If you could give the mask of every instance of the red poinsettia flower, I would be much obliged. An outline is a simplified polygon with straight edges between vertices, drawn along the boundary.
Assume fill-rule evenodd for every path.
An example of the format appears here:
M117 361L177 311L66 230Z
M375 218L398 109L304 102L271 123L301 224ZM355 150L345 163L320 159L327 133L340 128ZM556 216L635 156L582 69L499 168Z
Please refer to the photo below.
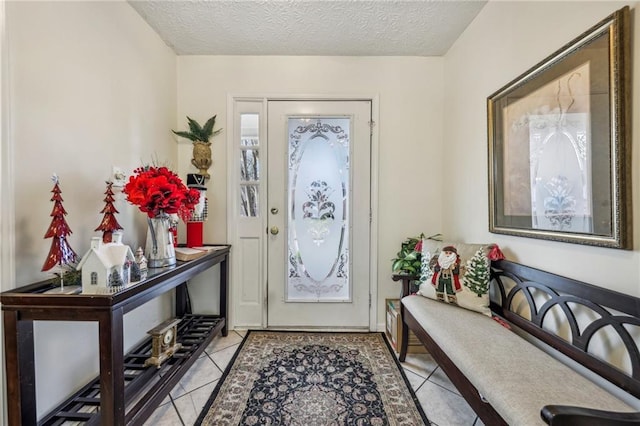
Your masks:
M150 218L156 217L162 214L176 214L185 221L189 218L199 200L200 194L198 190L186 187L180 177L166 167L145 166L135 169L123 191L126 195L129 202L135 205Z

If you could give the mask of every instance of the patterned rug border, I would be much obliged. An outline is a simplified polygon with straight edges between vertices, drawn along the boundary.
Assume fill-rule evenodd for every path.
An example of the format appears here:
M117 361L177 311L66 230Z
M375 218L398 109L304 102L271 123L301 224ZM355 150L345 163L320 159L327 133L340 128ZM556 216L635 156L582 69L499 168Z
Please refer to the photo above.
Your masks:
M310 331L296 331L274 330L248 330L226 368L200 413L194 425L201 425L214 402L223 384L230 372L246 341L251 333L297 334L354 334L354 332ZM383 332L368 332L359 334L376 334L381 336L386 345L387 349L391 354L397 368L405 384L408 389L415 406L425 425L429 425L430 423L405 373L403 368L398 359L385 333Z

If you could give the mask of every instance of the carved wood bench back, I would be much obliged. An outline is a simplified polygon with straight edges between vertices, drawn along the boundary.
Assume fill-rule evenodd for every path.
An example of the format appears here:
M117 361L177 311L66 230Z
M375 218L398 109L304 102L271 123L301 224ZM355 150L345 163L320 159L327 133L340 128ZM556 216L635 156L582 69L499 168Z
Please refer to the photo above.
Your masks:
M505 260L492 262L491 307L492 311L598 374L636 397L640 397L640 299L624 294Z

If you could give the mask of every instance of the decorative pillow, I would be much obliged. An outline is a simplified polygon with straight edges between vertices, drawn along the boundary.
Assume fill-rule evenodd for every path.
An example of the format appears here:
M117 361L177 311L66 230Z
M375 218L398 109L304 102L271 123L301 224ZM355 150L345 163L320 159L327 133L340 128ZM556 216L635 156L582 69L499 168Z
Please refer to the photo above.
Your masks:
M472 244L444 242L425 239L422 243L422 262L419 294L423 296L478 312L491 317L489 305L490 260L489 256L498 258L502 255L496 244Z

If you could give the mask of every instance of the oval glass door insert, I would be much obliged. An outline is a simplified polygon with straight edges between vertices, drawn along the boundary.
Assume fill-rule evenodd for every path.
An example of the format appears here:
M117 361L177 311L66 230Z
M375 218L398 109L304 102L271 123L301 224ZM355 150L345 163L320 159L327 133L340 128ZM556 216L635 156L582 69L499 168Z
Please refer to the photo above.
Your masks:
M286 301L333 302L342 302L351 300L349 281L349 186L350 178L349 165L350 143L349 136L350 118L315 117L311 118L288 118L288 247L289 267L286 294Z

